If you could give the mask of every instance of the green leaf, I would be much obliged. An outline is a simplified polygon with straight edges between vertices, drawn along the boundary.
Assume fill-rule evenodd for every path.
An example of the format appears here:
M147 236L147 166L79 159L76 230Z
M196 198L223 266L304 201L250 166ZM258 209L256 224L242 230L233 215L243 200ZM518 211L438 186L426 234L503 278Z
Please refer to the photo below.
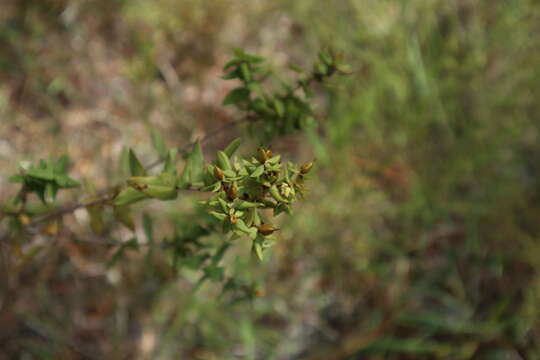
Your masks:
M228 69L237 65L241 63L241 60L239 59L232 59L224 65L223 70L223 71L227 71Z
M263 259L263 249L261 244L260 241L259 242L257 237L253 242L252 247L252 251L257 257L261 262Z
M113 212L115 219L119 221L120 223L124 225L132 231L136 230L135 229L135 225L132 216L131 209L129 206L125 205L123 206L114 206L113 208Z
M195 255L187 256L182 259L182 265L183 265L191 269L196 270L200 268L200 267L208 257L208 254L197 254L199 255Z
M248 64L244 63L243 62L240 66L241 76L242 74L242 80L243 80L248 83L252 80L252 75L249 67Z
M45 186L45 190L44 197L46 201L50 203L55 201L57 192L58 191L58 187L56 183L48 182Z
M250 54L247 53L241 49L237 48L236 48L232 51L234 51L235 55L237 58L254 64L261 63L265 61L265 58L263 57Z
M328 67L325 63L319 62L316 65L316 69L319 74L326 75L328 71Z
M56 175L55 177L55 181L57 185L61 188L72 188L80 186L80 184L76 181L72 179L68 176L64 174L60 174L62 175Z
M179 151L176 149L170 149L167 153L165 160L165 162L163 172L173 175L176 175L176 167L175 167L177 152Z
M130 149L129 152L129 160L131 175L134 176L146 176L146 171L140 162L132 149Z
M239 103L240 102L249 100L250 94L250 93L249 89L243 87L241 88L237 88L233 90L227 94L223 101L223 105L235 105Z
M133 188L129 187L121 191L116 197L114 203L115 206L122 206L134 203L148 198L149 197L145 194Z
M8 178L8 181L11 183L23 183L24 181L24 176L19 174L17 174Z
M251 228L248 227L242 219L237 219L236 223L234 225L235 228L240 231L247 234L251 234L253 232ZM255 231L256 233L256 229L254 229Z
M209 279L214 282L219 282L223 280L224 276L224 269L221 267L213 265L210 265L204 268L204 270L205 276Z
M119 163L118 165L120 174L124 177L130 176L131 174L130 167L129 152L129 148L128 148L124 146L122 149L120 156Z
M200 143L201 142L197 141L191 153L189 153L186 160L186 164L183 171L181 176L178 182L178 186L182 188L188 187L193 183L202 181L203 177L204 160Z
M241 139L239 138L237 138L232 141L229 144L223 151L229 158L233 156L233 155L239 147L241 143Z
M283 117L285 111L283 103L280 99L276 98L274 98L274 107L279 117Z
M222 151L218 151L217 156L217 164L222 170L227 171L225 170L230 170L232 169L229 158L226 153Z
M58 174L63 174L66 172L69 161L68 157L66 155L62 155L58 160L56 164L55 163L54 171Z
M143 220L142 224L143 226L143 230L147 239L150 244L154 241L153 234L153 221L151 217L146 213L144 213L143 216Z
M50 181L54 179L54 175L53 170L52 168L48 167L43 168L42 164L44 162L40 163L40 167L33 167L29 169L28 170L26 174L29 176L36 178L45 180Z
M223 221L227 218L227 215L222 213L219 213L215 211L210 211L210 214L217 218L218 220Z
M152 143L154 147L154 148L158 154L161 159L165 158L167 156L168 152L167 147L164 140L162 136L158 130L152 127L151 132Z
M264 173L265 168L264 165L259 165L251 175L251 177L256 178L260 176Z
M225 75L220 78L224 80L229 80L238 78L240 77L240 73L238 69L234 69L236 70L229 72L231 73L225 74Z
M322 51L318 53L318 56L321 62L328 66L330 66L333 64L333 60L331 55L324 51Z
M149 197L156 198L162 200L173 200L177 198L178 191L175 186L150 185L141 190L141 191Z
M303 69L301 67L294 64L290 64L289 63L288 68L295 72L300 73L304 72L303 71Z

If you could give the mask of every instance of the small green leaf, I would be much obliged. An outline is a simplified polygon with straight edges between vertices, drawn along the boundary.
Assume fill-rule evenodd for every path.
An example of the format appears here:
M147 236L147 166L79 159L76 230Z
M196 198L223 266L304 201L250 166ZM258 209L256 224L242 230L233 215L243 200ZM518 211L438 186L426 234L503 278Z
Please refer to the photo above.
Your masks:
M224 80L229 80L238 78L240 77L240 73L238 69L234 69L236 70L229 72L231 73L225 74L225 75L220 78Z
M178 192L175 186L150 185L141 190L141 191L149 197L156 198L162 200L173 200L177 198Z
M283 117L285 111L283 103L280 99L276 98L274 98L274 107L279 117Z
M238 230L247 234L253 233L252 232L252 231L245 223L242 219L237 219L236 224L235 222L234 227ZM256 229L255 230L256 232Z
M264 165L259 165L251 175L251 177L256 178L260 176L264 173L265 168Z
M244 63L243 62L240 66L241 76L242 74L242 80L244 80L246 82L250 82L252 79L251 71L250 70L248 64Z
M60 174L62 175L56 175L55 177L55 181L57 185L61 188L72 188L80 186L80 184L76 181L72 179L68 176L64 174Z
M289 63L288 68L295 72L300 73L304 72L302 71L304 70L300 67L294 64L290 64Z
M132 231L136 230L135 229L135 225L132 217L131 208L128 206L114 206L113 211L114 216L120 223L124 225Z
M209 279L214 282L219 282L223 280L224 276L224 269L221 267L213 265L210 265L204 268L204 270L205 276Z
M153 234L153 220L147 213L143 213L143 220L142 224L143 226L143 230L147 239L150 244L154 241Z
M257 237L253 242L252 248L252 252L256 255L259 260L262 261L263 259L263 249L261 244L258 240L257 242Z
M167 153L165 160L165 162L163 172L173 175L176 175L176 168L175 166L176 158L178 150L176 149L170 149Z
M202 181L203 177L204 160L200 143L201 142L197 141L194 146L193 151L187 155L186 164L177 185L182 188L188 187L193 183Z
M232 141L229 144L223 151L229 158L233 156L233 155L239 147L241 143L241 139L239 138L237 138Z
M130 176L131 174L130 166L129 153L129 148L128 148L124 146L122 149L120 156L119 163L118 165L120 174L124 177Z
M129 160L131 175L134 176L146 176L146 171L142 165L132 149L130 149L129 152Z
M48 182L45 186L45 190L44 197L46 201L46 202L51 203L55 201L57 192L58 191L58 187L56 183Z
M154 147L154 148L158 154L161 159L165 158L167 156L168 152L167 147L164 140L162 136L158 130L152 127L151 132L152 143Z
M215 211L210 211L210 214L217 218L218 220L223 221L227 218L227 215L222 213L219 213Z
M243 87L241 88L237 88L233 90L227 94L223 101L223 105L235 105L241 102L246 101L250 98L250 93L249 89Z
M321 62L328 66L330 66L333 64L333 60L331 55L324 51L320 51L322 52L319 52L318 56Z
M17 174L8 178L8 181L12 183L23 183L24 181L24 176L19 174Z
M226 153L225 153L222 151L218 151L217 156L217 163L220 168L225 171L226 170L230 170L232 169L229 158Z
M48 167L44 168L41 164L44 164L42 163L44 162L40 163L40 167L33 167L29 169L28 170L26 174L29 176L36 178L45 180L50 181L54 179L54 176L53 169Z
M58 160L55 165L54 170L57 174L63 174L66 172L69 161L68 157L66 155L62 155Z
M114 201L114 205L119 206L121 206L131 204L145 199L149 197L145 194L133 188L129 187L121 191L116 197Z

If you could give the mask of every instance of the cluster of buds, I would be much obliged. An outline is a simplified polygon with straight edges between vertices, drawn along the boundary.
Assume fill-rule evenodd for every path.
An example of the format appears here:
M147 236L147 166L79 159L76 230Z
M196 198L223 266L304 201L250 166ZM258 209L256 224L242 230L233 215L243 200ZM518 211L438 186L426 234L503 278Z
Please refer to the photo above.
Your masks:
M282 164L280 155L274 155L270 149L259 148L254 156L249 159L234 160L224 151L218 151L216 163L207 165L203 178L205 186L202 190L210 191L216 194L203 203L210 208L210 213L222 222L224 232L232 232L234 237L247 236L253 240L253 251L260 259L264 249L272 245L274 240L273 235L279 229L269 222L263 220L261 215L263 210L270 212L275 216L283 212L292 213L292 205L296 199L304 194L304 178L313 166L312 161L299 167L292 163Z

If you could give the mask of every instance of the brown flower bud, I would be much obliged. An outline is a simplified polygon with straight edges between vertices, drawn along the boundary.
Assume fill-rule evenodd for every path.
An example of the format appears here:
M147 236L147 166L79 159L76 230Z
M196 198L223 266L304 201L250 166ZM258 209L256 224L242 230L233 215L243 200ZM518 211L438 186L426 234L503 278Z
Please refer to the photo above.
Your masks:
M237 192L237 188L235 184L233 183L227 188L226 193L229 200L233 200L237 198L238 196Z
M222 171L219 167L215 166L214 169L214 177L219 181L223 181L224 177L224 175Z
M311 170L313 166L313 162L311 161L303 164L300 169L300 173L305 175L306 174Z
M271 158L272 156L273 155L271 150L262 148L263 147L259 147L258 150L258 159L260 163L264 164L267 160Z
M265 236L270 235L276 231L280 230L279 229L272 226L274 225L270 224L261 224L261 225L257 227L259 233Z

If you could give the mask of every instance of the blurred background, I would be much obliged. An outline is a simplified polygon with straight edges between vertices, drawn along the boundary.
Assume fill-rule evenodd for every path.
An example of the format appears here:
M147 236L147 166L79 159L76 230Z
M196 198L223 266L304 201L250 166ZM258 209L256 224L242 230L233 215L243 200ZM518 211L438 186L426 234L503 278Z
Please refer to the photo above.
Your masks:
M380 359L540 359L540 3L533 0L495 1L467 0L343 0L331 2L312 0L2 0L0 4L0 204L14 195L18 188L6 179L17 171L20 162L68 153L73 162L70 173L90 194L123 179L117 163L124 146L134 147L146 164L155 160L148 128L159 128L170 146L182 146L233 121L239 115L221 105L224 95L236 85L219 77L235 46L267 57L276 69L292 64L310 66L319 49L330 46L345 54L353 74L333 80L317 91L317 113L322 127L315 133L278 138L271 145L287 158L302 161L317 158L307 198L296 206L295 215L283 220L276 245L261 264L249 256L249 245L240 243L224 260L227 272L237 277L250 296L221 296L221 285L206 284L195 292L196 271L172 271L166 247L152 246L126 250L110 265L119 248L106 245L109 240L126 240L126 229L109 228L98 240L92 237L84 211L67 216L64 223L72 232L56 237L37 237L18 254L3 252L0 321L0 359L304 359L311 360ZM138 206L136 235L145 241L158 241L203 219L195 205L200 196L187 192L171 203ZM241 127L230 127L204 144L207 159L235 136L250 138ZM60 201L76 200L78 191L66 191ZM250 151L256 140L247 140L242 151Z

